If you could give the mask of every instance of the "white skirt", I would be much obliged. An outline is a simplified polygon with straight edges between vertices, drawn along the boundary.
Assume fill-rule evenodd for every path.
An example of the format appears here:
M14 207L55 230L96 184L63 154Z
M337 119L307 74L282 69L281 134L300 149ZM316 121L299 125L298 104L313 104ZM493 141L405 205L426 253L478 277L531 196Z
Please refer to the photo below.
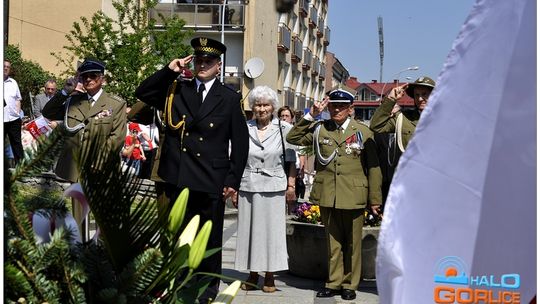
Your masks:
M285 191L259 193L239 191L238 206L238 230L236 244L235 270L248 270L256 272L274 272L288 269L286 237L285 196Z

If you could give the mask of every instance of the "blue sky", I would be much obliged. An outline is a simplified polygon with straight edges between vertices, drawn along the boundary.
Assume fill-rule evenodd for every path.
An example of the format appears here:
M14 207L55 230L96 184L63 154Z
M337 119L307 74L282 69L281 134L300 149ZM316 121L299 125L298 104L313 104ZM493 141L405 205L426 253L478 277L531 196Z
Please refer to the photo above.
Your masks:
M360 82L367 82L380 79L380 67L377 16L383 17L384 44L383 82L390 81L399 71L411 66L419 66L420 70L401 73L400 80L405 81L407 76L414 78L424 75L429 76L435 79L439 74L454 41L475 2L475 0L329 0L328 23L331 30L330 43L327 50L335 54L352 76L357 77Z

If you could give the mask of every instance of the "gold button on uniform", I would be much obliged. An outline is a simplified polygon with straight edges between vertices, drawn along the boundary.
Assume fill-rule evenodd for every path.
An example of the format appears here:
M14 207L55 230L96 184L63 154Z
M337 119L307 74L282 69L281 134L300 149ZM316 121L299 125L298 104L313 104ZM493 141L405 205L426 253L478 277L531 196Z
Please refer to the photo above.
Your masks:
M185 152L186 152L186 148L183 148L182 151Z
M189 132L187 132L186 131L185 136L189 136Z
M201 156L200 153L195 154L198 156L196 157L200 157Z
M212 123L209 124L210 128L213 128L214 124Z
M203 141L203 138L201 137L200 136L199 141Z

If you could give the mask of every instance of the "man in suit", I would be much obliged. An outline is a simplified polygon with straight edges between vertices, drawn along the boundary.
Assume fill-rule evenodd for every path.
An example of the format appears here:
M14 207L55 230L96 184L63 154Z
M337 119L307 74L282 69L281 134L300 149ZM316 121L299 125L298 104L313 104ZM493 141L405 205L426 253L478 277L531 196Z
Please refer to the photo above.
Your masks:
M287 136L287 141L293 145L308 146L313 145L316 158L316 173L309 201L320 205L320 212L328 240L329 272L325 287L317 293L317 297L332 297L339 294L345 300L352 300L356 298L356 291L361 277L361 247L365 208L368 206L374 214L378 214L382 199L381 190L381 174L373 135L367 126L350 118L354 112L353 103L354 95L340 88L329 93L329 97L320 102L315 102L308 113L294 126ZM327 105L332 119L316 122L313 118L322 113Z
M190 191L186 219L199 213L202 223L212 219L213 225L207 248L217 248L222 246L224 203L227 198L236 195L247 159L248 151L248 132L241 104L241 96L215 79L221 68L220 55L226 52L226 47L218 41L203 37L192 39L191 44L194 49L194 54L181 59L175 59L166 66L142 82L136 91L136 96L142 101L164 111L165 121L165 138L161 148L158 174L163 180L172 205L182 189L188 187ZM221 274L221 252L211 256L203 261L197 270ZM209 287L199 300L203 303L207 303L217 295L220 280L213 278ZM176 80L191 61L194 61L195 79L181 82Z
M79 173L76 161L74 157L81 147L98 134L106 137L106 148L110 151L117 151L118 155L123 146L126 134L126 102L119 97L110 94L104 91L103 86L105 79L104 74L105 66L102 62L92 59L86 59L78 69L79 79L87 93L77 91L68 98L54 98L46 104L42 112L43 116L49 120L62 121L62 125L66 130L67 137L55 168L55 174L59 177L74 183L79 180ZM78 223L82 221L82 215L78 204L74 204L74 216ZM120 163L120 155L117 159Z
M34 102L32 106L32 110L33 114L36 118L42 115L41 113L43 109L45 106L56 93L57 91L57 84L55 80L53 79L48 79L44 86L44 93L39 94L35 96L35 98Z

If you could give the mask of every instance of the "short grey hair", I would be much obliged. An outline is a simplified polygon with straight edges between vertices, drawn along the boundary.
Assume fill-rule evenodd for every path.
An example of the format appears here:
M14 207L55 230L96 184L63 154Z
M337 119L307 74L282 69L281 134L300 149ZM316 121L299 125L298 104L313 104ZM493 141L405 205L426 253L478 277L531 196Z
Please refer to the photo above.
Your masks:
M267 86L257 86L252 89L248 96L248 100L250 108L253 109L254 105L258 101L264 100L269 102L272 104L274 114L278 110L279 106L279 102L277 93L271 88Z

